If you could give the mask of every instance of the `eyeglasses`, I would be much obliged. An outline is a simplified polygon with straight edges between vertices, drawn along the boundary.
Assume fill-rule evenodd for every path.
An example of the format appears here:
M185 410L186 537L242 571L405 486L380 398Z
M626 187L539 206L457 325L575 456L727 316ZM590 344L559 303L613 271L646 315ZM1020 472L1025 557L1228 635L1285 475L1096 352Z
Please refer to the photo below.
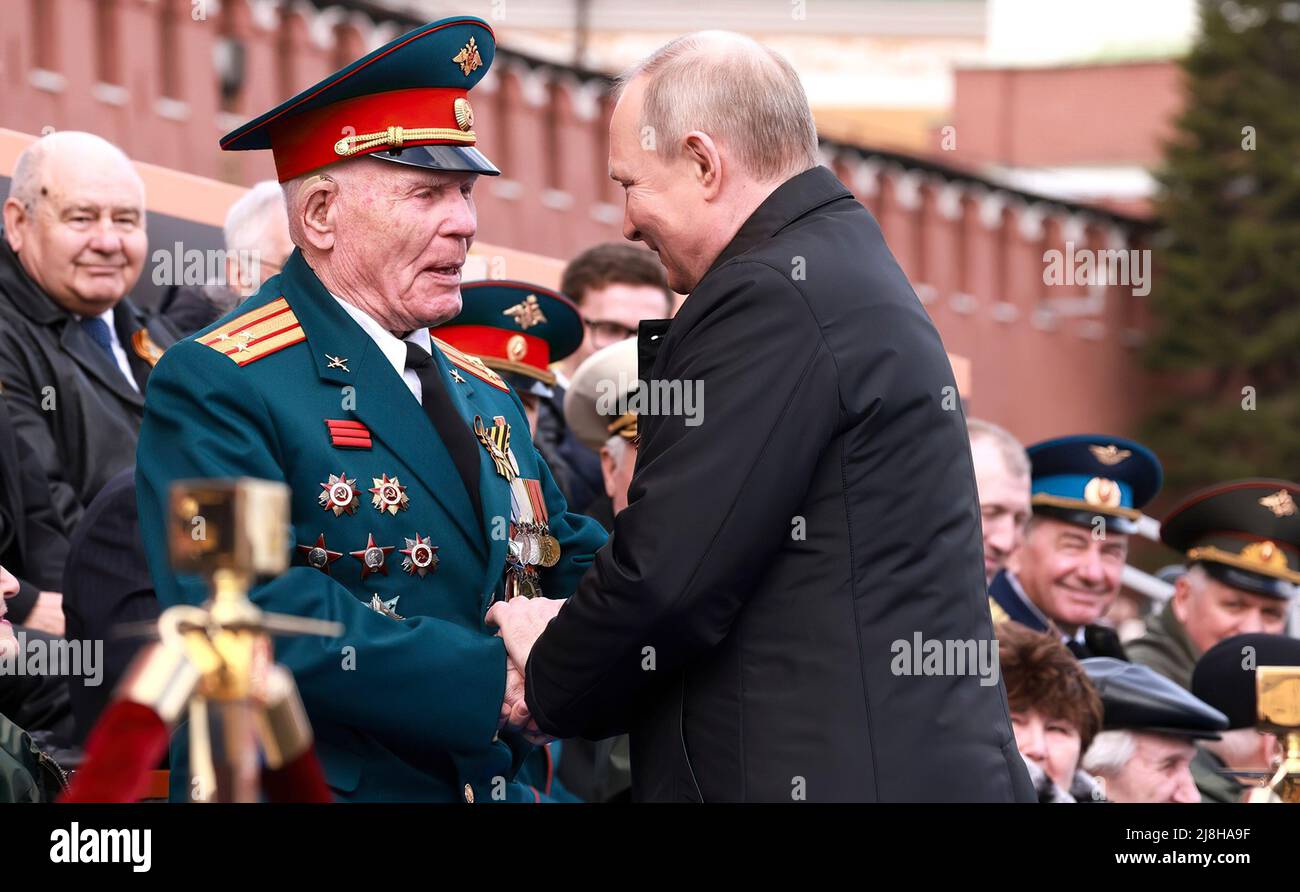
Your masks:
M593 345L599 349L631 338L637 336L637 329L622 324L614 321L587 319L585 323L590 333Z

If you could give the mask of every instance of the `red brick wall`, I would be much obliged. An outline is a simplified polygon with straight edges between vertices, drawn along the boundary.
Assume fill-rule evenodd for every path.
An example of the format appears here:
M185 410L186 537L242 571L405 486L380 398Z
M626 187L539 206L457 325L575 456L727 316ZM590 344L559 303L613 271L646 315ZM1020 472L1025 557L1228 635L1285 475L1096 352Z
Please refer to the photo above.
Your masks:
M826 145L827 162L881 222L887 239L953 352L972 361L972 412L1008 426L1026 440L1085 430L1128 432L1140 410L1146 385L1130 341L1146 327L1146 300L1112 288L1099 311L1042 323L1043 300L1070 290L1044 287L1042 251L1062 242L1062 225L1077 230L1076 242L1101 245L1109 232L1126 245L1134 238L1122 220L1049 201L1041 206L962 174L875 156L854 147ZM192 19L190 0L117 0L119 89L95 87L106 32L90 0L7 0L0 22L0 126L37 134L45 128L92 130L114 141L134 158L242 185L275 175L269 152L220 153L218 136L315 82L342 64L396 36L401 29L355 17L307 18L298 6L289 11L226 0L204 20ZM611 106L599 80L582 84L572 72L534 68L503 52L474 99L481 148L504 172L477 189L481 237L494 244L564 259L599 241L621 239L622 197L606 176L607 130ZM1166 64L1110 67L1103 76L1067 69L1015 72L964 71L958 75L958 155L1017 163L1149 162L1163 121L1174 105L1176 77ZM223 104L212 58L222 36L237 36L245 48L245 75L241 92ZM56 76L36 74L36 4L52 23L51 66ZM164 80L161 19L170 5L173 21L175 74Z

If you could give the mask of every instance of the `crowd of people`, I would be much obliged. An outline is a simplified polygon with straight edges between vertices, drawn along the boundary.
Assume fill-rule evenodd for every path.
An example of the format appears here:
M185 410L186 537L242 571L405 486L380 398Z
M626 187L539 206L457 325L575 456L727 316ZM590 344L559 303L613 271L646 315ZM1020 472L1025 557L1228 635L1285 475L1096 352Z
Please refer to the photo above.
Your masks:
M0 291L0 655L12 662L22 647L58 640L103 642L103 679L92 687L64 673L0 674L0 721L15 724L65 768L75 768L88 735L163 606L202 598L202 591L166 573L159 488L193 470L272 471L307 496L311 515L294 516L296 605L311 614L315 598L338 598L343 572L410 587L355 597L347 615L391 676L455 674L467 703L497 676L439 663L442 648L473 668L481 645L500 664L501 643L430 637L418 664L394 654L386 624L432 615L426 634L453 635L447 613L422 601L421 581L432 576L486 596L571 592L620 513L650 485L633 483L641 441L632 395L648 369L636 337L662 328L679 307L680 278L649 251L629 244L597 244L568 261L557 289L510 279L459 284L460 310L430 330L365 303L367 266L401 277L402 256L368 256L349 238L377 221L346 227L347 193L364 170L367 188L407 190L404 167L350 160L309 178L313 162L277 153L282 182L259 183L230 209L224 236L230 264L225 282L171 289L157 310L145 311L130 299L148 256L144 186L124 152L96 135L62 131L36 139L19 157L4 204ZM1015 744L1041 802L1242 802L1278 763L1277 737L1256 729L1255 666L1300 664L1300 643L1286 634L1294 585L1300 583L1300 483L1269 479L1220 482L1186 499L1161 522L1161 539L1183 557L1164 605L1123 591L1129 544L1162 478L1159 458L1140 443L1110 434L1070 434L1026 447L998 425L972 418L965 421L981 516L987 601ZM633 759L625 733L549 741L509 692L522 663L506 663L500 734L518 730L539 749L510 745L522 798L606 802L630 798ZM441 798L449 791L422 776L349 767L397 763L405 738L384 720L361 742L346 715L321 708L313 718L332 789L342 798ZM419 489L421 470L398 461L407 389L446 446L442 485ZM378 712L384 675L340 682L300 649L295 666L309 706L354 695ZM499 553L476 544L472 528L487 523L495 477L477 471L480 445L492 456L512 534ZM404 236L427 221L467 247L474 222L423 204L391 226ZM387 403L338 419L337 386L382 374ZM463 702L426 703L427 736L456 749L456 723L471 725ZM305 466L297 450L265 445L308 431L340 466ZM468 801L488 793L475 779L502 769L457 766L453 794ZM458 36L440 50L469 78L478 50ZM391 574L384 522L411 521ZM425 169L496 172L480 154L458 169L432 153ZM230 148L261 148L256 120L228 138ZM289 390L316 373L331 385L320 398ZM330 350L292 352L295 344L342 331ZM537 450L508 450L513 417ZM176 435L205 440L203 462L176 445ZM281 407L253 415L242 387ZM173 792L190 789L172 749ZM1121 625L1126 602L1147 612ZM228 391L220 383L229 373L245 375ZM448 419L458 413L467 425L455 435ZM471 567L456 555L484 553Z

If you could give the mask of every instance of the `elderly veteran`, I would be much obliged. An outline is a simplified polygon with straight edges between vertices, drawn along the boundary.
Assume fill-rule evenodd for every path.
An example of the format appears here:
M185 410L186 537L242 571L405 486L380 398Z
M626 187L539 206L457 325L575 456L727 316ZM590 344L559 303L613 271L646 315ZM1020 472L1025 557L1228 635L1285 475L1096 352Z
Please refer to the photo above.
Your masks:
M989 587L989 604L995 623L1009 619L1039 631L1053 630L1078 658L1109 656L1124 659L1124 650L1115 631L1098 623L1118 597L1128 553L1128 540L1143 507L1159 490L1163 471L1154 454L1139 443L1106 435L1085 434L1038 442L1027 449L1031 465L1031 514L1023 542L1009 558L1007 569L996 575Z
M138 481L141 529L159 598L165 606L201 601L202 586L171 571L164 546L168 488L179 478L244 476L282 481L291 487L295 566L250 593L255 604L272 611L339 621L347 628L342 640L299 638L276 641L277 659L293 671L313 726L327 782L341 801L534 801L534 794L512 778L539 738L510 706L519 699L522 676L482 616L501 595L568 596L605 537L595 522L570 513L532 444L523 407L500 376L478 359L430 336L429 330L461 311L461 268L476 233L475 182L498 171L475 147L474 114L467 95L493 61L493 32L478 18L458 17L423 26L364 57L222 139L227 150L271 149L285 194L294 249L283 269L232 314L170 350L156 369L141 436ZM172 798L188 795L186 732L173 739Z
M1249 479L1222 483L1193 494L1167 514L1161 526L1161 540L1185 556L1189 567L1174 583L1174 594L1148 626L1147 634L1128 645L1129 658L1149 666L1185 688L1190 688L1193 670L1199 657L1223 639L1246 633L1284 633L1300 572L1300 485L1285 480Z
M1103 709L1103 731L1094 738L1082 761L1083 769L1099 779L1106 800L1116 802L1158 802L1193 803L1201 800L1189 766L1196 754L1196 740L1218 740L1229 719L1221 712L1145 666L1106 657L1083 659L1082 665L1101 698Z

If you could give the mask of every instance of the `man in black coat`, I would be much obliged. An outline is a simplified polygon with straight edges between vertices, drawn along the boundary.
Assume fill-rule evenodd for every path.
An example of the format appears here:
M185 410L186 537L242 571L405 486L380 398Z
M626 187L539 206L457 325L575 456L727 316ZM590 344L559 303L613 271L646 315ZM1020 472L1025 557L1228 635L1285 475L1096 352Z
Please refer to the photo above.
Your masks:
M39 459L16 432L4 398L0 393L0 563L16 577L19 587L8 603L8 620L59 635L63 635L62 576L68 552L68 542L61 521L51 501L49 486Z
M132 466L150 370L176 336L171 326L161 319L148 318L125 297L142 272L147 246L143 186L127 158L114 146L91 134L62 130L38 139L20 154L3 208L4 230L0 243L0 381L16 428L42 462L56 507L67 531L71 534L85 506L115 473Z
M632 72L611 122L610 173L626 191L625 235L656 250L675 291L690 294L673 321L640 326L639 454L627 506L573 597L561 607L520 599L494 606L487 617L501 627L511 657L526 670L525 708L541 733L595 738L630 730L634 798L643 801L1034 801L1012 731L1004 689L988 660L993 636L985 595L978 503L967 436L954 381L941 341L869 214L818 160L813 120L797 77L784 59L745 37L705 34L675 40Z
M127 469L112 479L89 506L71 542L72 551L64 579L64 605L69 640L103 640L102 682L96 686L70 684L71 707L75 722L75 743L82 745L140 647L150 639L139 630L159 617L161 611L142 545L136 499L134 469Z

